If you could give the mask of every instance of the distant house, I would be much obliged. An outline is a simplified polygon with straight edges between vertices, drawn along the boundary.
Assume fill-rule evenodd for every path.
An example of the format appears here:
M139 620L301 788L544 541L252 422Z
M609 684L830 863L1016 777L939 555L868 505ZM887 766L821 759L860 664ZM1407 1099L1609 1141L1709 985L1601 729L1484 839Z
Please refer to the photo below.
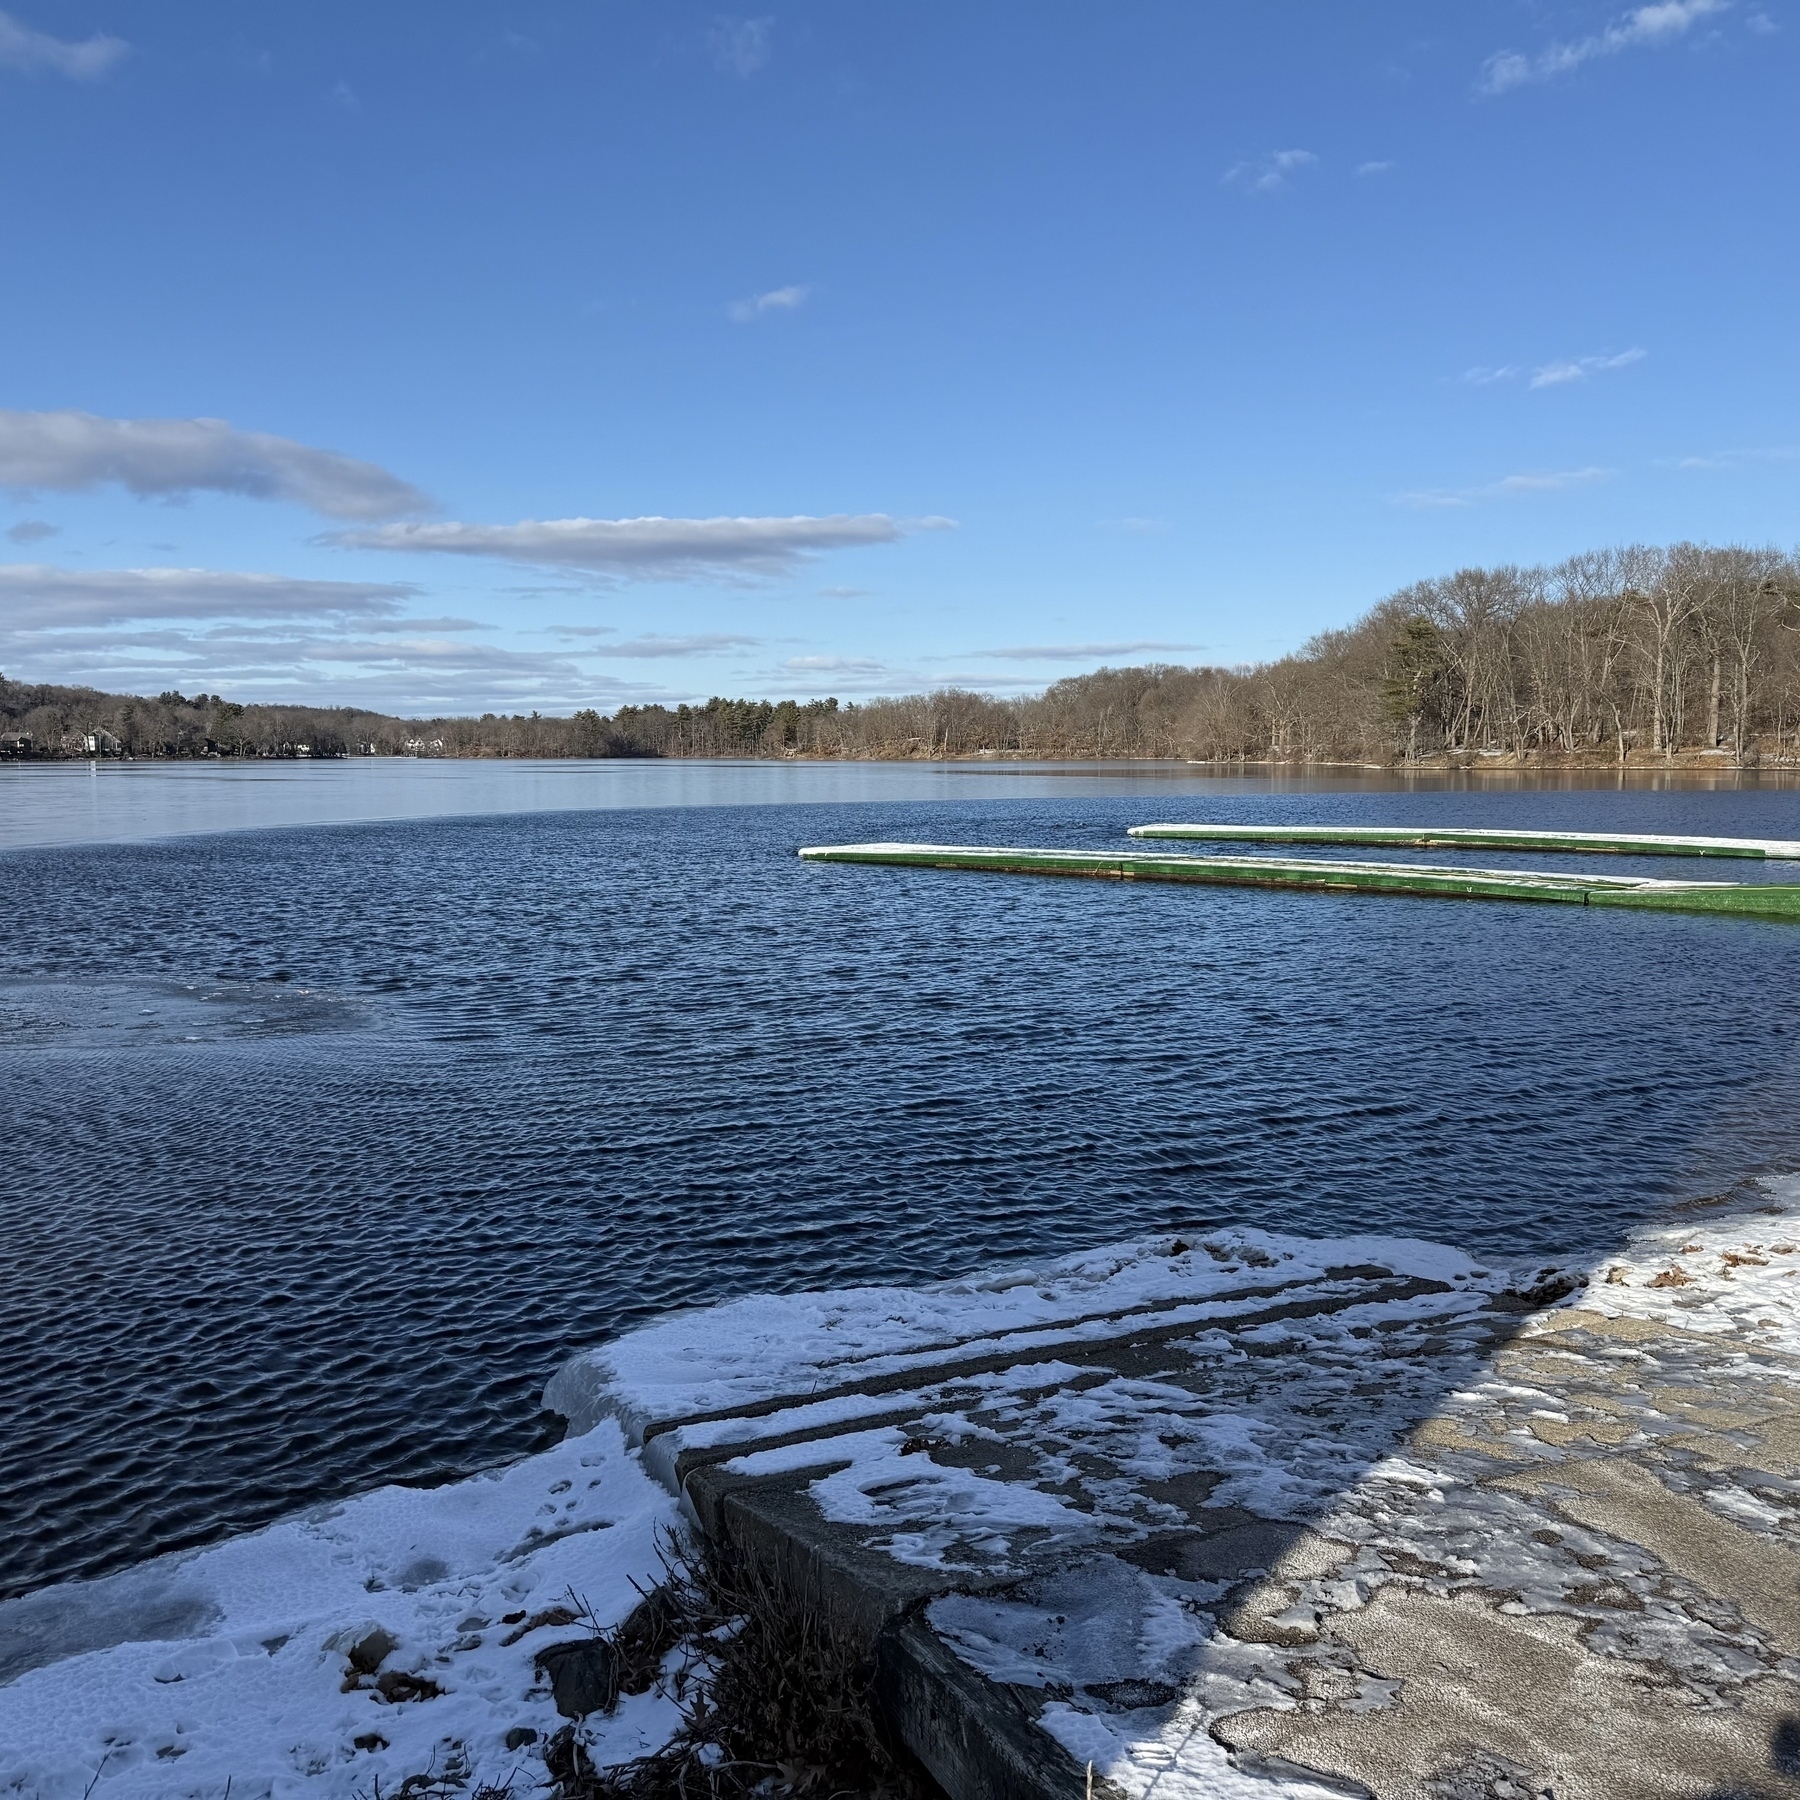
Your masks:
M104 756L117 757L122 755L123 746L118 738L104 729L90 732L74 731L65 733L60 740L60 748L64 754L76 756Z
M33 754L35 744L31 733L20 731L0 733L0 758L15 759L29 759Z

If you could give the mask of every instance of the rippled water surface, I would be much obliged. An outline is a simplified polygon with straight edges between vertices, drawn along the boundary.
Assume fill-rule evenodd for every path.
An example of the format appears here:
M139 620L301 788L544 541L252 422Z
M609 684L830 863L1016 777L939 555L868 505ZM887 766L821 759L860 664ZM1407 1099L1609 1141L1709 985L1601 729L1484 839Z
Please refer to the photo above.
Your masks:
M490 767L459 789L330 789L338 770L308 770L267 804L120 785L73 820L66 784L0 782L0 978L0 1594L109 1568L387 1480L430 1481L529 1450L547 1429L535 1397L559 1358L665 1308L750 1289L931 1276L1207 1218L1317 1233L1370 1229L1448 1238L1498 1258L1599 1252L1654 1206L1800 1160L1800 1071L1790 1027L1800 982L1800 927L1567 908L1052 881L798 863L798 845L879 838L1106 846L1131 823L1175 816L1531 824L1800 837L1793 791L1413 791L1147 775L724 770L599 775L586 789ZM1796 871L1606 862L1605 868L1786 879ZM157 827L188 837L97 844Z

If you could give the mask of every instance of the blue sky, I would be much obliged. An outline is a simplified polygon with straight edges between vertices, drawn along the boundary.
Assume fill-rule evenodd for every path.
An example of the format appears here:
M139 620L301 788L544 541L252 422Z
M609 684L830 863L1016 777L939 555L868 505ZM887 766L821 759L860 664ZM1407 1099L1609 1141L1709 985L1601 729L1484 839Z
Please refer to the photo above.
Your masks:
M149 5L143 0L7 0L0 31L0 668L12 677L421 709L528 710L739 693L850 698L953 682L1013 693L1109 661L1246 662L1282 653L1411 579L1471 562L1536 561L1615 541L1800 539L1800 239L1796 235L1800 11L1788 0L1411 4L784 4L746 13L667 4Z

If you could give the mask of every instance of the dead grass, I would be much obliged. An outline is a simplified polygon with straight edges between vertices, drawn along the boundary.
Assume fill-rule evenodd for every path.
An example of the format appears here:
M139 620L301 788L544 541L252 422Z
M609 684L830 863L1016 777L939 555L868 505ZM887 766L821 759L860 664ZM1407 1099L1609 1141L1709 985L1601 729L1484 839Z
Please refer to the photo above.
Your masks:
M620 1660L622 1692L645 1692L663 1677L671 1649L682 1653L672 1680L684 1721L671 1742L655 1755L610 1768L594 1768L576 1726L558 1733L545 1752L556 1800L735 1800L754 1795L816 1796L818 1800L941 1800L941 1792L905 1751L891 1743L880 1722L870 1662L847 1648L817 1597L711 1546L678 1547L671 1543L664 1550L665 1581L607 1638Z

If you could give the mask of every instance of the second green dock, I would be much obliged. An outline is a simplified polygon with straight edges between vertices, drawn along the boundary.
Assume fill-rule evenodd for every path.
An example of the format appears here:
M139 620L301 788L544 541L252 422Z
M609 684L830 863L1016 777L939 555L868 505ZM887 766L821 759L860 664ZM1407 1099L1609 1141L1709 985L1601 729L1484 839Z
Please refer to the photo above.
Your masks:
M1239 822L1154 823L1129 828L1129 835L1139 838L1406 848L1481 849L1551 853L1574 853L1777 860L1800 860L1800 841L1629 833L1604 833L1527 829L1376 825L1274 824Z
M1169 853L891 843L806 847L797 852L803 860L1009 873L1456 898L1501 899L1800 919L1800 885L1678 881L1580 873L1478 869L1379 862L1183 856Z

